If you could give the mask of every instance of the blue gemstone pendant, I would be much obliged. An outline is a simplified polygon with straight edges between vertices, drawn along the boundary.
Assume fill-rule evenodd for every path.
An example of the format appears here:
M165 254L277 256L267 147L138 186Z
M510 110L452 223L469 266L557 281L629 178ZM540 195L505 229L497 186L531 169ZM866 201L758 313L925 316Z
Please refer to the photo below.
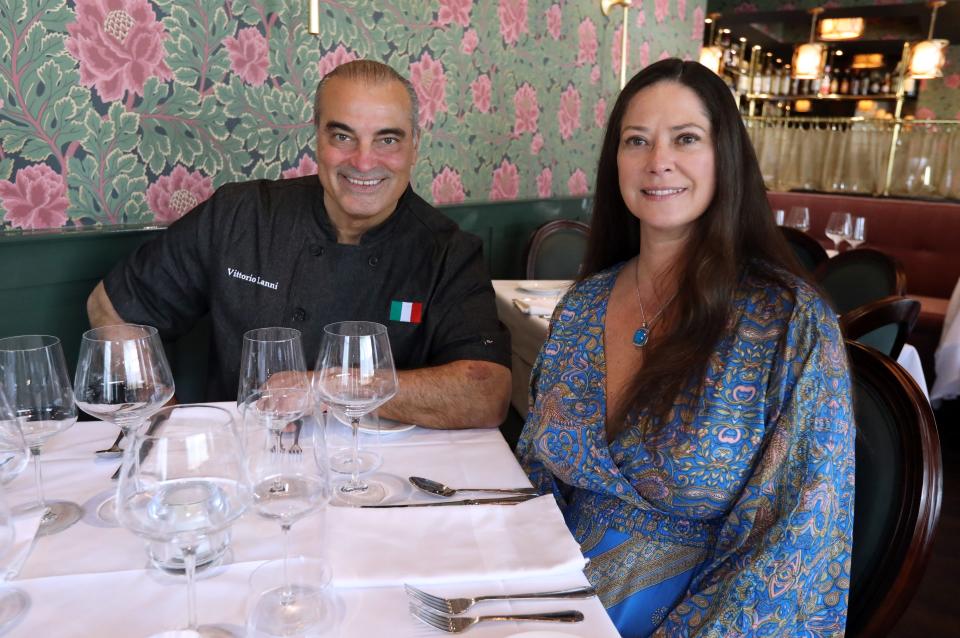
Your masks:
M633 337L633 345L638 348L641 348L645 346L648 340L649 330L645 322L641 327L636 330Z

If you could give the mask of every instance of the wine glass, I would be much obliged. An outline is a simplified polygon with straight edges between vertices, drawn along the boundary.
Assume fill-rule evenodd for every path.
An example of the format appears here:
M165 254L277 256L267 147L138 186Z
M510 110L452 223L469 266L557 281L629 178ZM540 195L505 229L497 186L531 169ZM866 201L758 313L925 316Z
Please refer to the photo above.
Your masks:
M39 534L50 535L67 529L82 517L82 508L75 503L64 501L47 502L44 492L40 459L41 447L47 440L71 427L77 421L77 412L65 360L59 338L47 335L25 335L0 339L0 377L34 460L37 501L28 508L43 510Z
M308 637L313 638L335 635L344 611L342 603L329 583L331 574L325 562L316 558L304 556L292 556L284 560L267 561L255 569L249 578L250 588L248 601L246 626L248 638ZM296 594L292 602L285 602L291 588ZM283 614L276 613L280 609L285 610Z
M14 412L0 387L0 485L6 485L19 475L26 466L30 453ZM21 590L3 587L0 591L0 635L19 620L26 611L30 603L29 597ZM13 519L1 489L0 492L0 557L5 557L13 547L14 537Z
M777 226L783 226L785 223L785 209L774 209L773 212L775 222Z
M247 431L245 439L245 450L252 487L252 507L260 516L279 522L283 539L281 578L272 596L258 604L259 627L278 627L308 624L317 610L310 607L330 578L329 572L310 579L294 578L288 567L294 568L296 563L289 565L289 538L292 525L297 521L324 508L330 499L330 485L323 431L315 418L304 418L292 423L286 428L274 431L268 428L253 428Z
M29 607L30 599L26 593L18 589L4 587L0 589L0 634L4 632L18 622ZM5 494L0 488L0 558L6 557L14 547L15 533L13 516L6 502ZM23 460L26 462L26 455Z
M852 228L850 233L847 238L847 241L851 247L851 249L855 249L866 241L866 217L858 216L853 218Z
M216 627L198 626L195 593L195 573L198 548L209 542L209 538L226 530L243 514L250 501L250 488L239 440L230 413L220 407L188 404L163 408L152 416L147 427L135 432L133 442L125 452L117 490L117 513L119 522L135 534L154 542L174 544L182 554L187 583L187 629L203 637L231 636Z
M359 444L359 427L361 417L382 405L396 394L398 383L386 327L377 323L361 321L345 321L325 326L314 379L318 393L336 415L342 415L350 420L352 432L351 471L349 480L337 482L337 496L349 504L377 503L386 496L385 487L376 481L360 481Z
M840 242L848 238L851 233L851 216L849 212L831 212L825 230L825 234L834 244L834 250L839 252L839 246Z
M258 419L259 423L279 436L284 427L302 417L309 408L311 401L309 380L307 376L300 330L282 327L269 327L250 330L244 334L237 402L246 428L246 417L249 412Z
M115 424L128 438L154 413L174 396L174 381L156 327L131 324L120 324L100 327L85 332L82 337L74 387L77 406L95 418ZM98 509L98 517L105 522L114 522L113 499L103 503Z
M807 232L810 227L810 221L809 208L804 206L793 206L790 210L786 220L786 226L794 228L803 232Z

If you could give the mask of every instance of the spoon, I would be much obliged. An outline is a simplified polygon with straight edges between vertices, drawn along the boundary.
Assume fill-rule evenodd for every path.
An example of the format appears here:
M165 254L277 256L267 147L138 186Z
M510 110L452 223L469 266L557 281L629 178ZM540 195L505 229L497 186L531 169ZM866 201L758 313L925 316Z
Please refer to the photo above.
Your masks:
M481 492L511 494L522 494L539 495L539 491L534 488L471 488L467 489L463 488L459 489L452 488L442 483L425 478L416 476L412 476L407 480L417 488L423 491L436 496L449 497L461 492Z
M109 448L95 451L95 455L105 458L111 458L123 455L123 448L121 448L119 444L124 437L124 432L121 430L114 442Z

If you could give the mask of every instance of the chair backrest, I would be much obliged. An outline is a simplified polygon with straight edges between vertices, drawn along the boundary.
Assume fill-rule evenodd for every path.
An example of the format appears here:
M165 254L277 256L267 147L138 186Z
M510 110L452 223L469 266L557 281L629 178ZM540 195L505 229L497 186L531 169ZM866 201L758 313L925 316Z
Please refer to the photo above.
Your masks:
M530 279L573 279L578 276L586 248L589 226L582 222L564 219L550 221L538 227L531 237L524 251L525 278Z
M919 301L899 296L890 296L861 306L843 314L840 318L840 324L844 337L869 345L895 360L897 359L919 316L921 305Z
M846 251L822 263L814 273L815 278L830 298L839 315L876 300L891 296L903 296L906 292L906 276L900 262L885 253L870 248L862 248Z
M851 365L856 428L856 478L851 583L848 603L847 636L869 637L886 635L910 602L926 565L939 516L942 493L942 465L939 440L932 410L925 396L912 377L890 358L867 346L847 339L846 343Z
M801 265L809 271L814 272L819 265L828 260L828 256L823 246L818 242L806 233L797 229L784 226L780 226L781 231Z

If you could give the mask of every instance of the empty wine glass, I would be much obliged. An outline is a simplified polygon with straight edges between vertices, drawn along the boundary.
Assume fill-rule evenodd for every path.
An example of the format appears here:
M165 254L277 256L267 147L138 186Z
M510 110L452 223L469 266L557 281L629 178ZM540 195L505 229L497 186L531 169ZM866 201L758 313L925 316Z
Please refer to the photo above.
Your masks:
M359 321L348 321L331 324L325 327L314 378L317 392L335 414L349 419L352 431L351 472L349 480L337 482L337 494L340 499L351 504L377 503L387 495L384 486L376 481L360 481L359 444L359 429L361 417L387 402L397 392L397 378L386 327L378 323Z
M274 596L267 601L261 601L259 608L260 627L307 624L317 610L310 607L329 579L329 574L320 574L312 581L302 578L294 579L288 571L289 537L292 525L297 521L324 508L330 499L330 485L323 431L315 418L302 418L293 423L276 436L269 428L253 428L246 431L245 450L252 487L252 507L261 517L279 521L283 538L282 577Z
M29 606L30 600L27 594L21 590L0 586L0 633L4 633L22 618ZM0 488L0 558L6 558L14 547L15 533L13 516L6 502L4 490Z
M0 387L0 485L6 485L20 474L27 464L30 453L14 412ZM0 635L21 618L29 606L30 600L26 593L20 590L6 587L0 587ZM14 541L14 530L13 519L2 490L0 488L0 558L6 557L12 548Z
M131 324L118 324L93 329L83 333L74 385L76 402L79 408L98 419L112 423L121 429L125 437L129 438L148 418L174 396L174 381L156 327ZM98 516L102 521L115 522L115 515L112 498L98 507Z
M300 330L282 327L269 327L250 330L244 333L237 401L246 428L246 418L249 413L257 418L258 422L278 435L289 424L300 418L309 409L311 402L310 383L307 375Z
M774 209L773 212L775 222L777 226L783 226L785 223L785 209Z
M858 216L853 218L852 228L847 240L852 249L855 249L866 241L866 220L863 216Z
M187 629L203 637L231 636L229 632L214 627L198 625L195 595L195 572L197 551L211 536L227 530L244 512L250 501L250 488L239 441L230 413L219 407L203 405L180 405L163 408L152 416L147 427L137 431L125 453L117 490L117 512L120 523L135 534L151 541L174 544L182 554L187 583Z
M248 599L246 628L248 638L310 637L317 638L335 635L343 614L343 605L333 588L329 586L330 572L325 562L316 558L304 556L292 556L285 560L268 561L256 568L250 576L250 590ZM292 599L288 599L291 589L296 596Z
M851 216L849 212L831 212L825 230L825 234L834 244L834 250L839 252L839 245L843 240L848 239L851 233Z
M34 460L37 501L28 509L40 509L43 513L38 534L49 535L67 529L82 517L82 508L75 503L64 501L47 501L44 492L40 459L41 447L47 440L71 427L77 421L77 411L60 340L49 335L25 335L0 339L0 377Z
M804 206L793 206L790 210L786 220L786 226L794 228L803 232L807 232L810 227L810 219L809 208Z

